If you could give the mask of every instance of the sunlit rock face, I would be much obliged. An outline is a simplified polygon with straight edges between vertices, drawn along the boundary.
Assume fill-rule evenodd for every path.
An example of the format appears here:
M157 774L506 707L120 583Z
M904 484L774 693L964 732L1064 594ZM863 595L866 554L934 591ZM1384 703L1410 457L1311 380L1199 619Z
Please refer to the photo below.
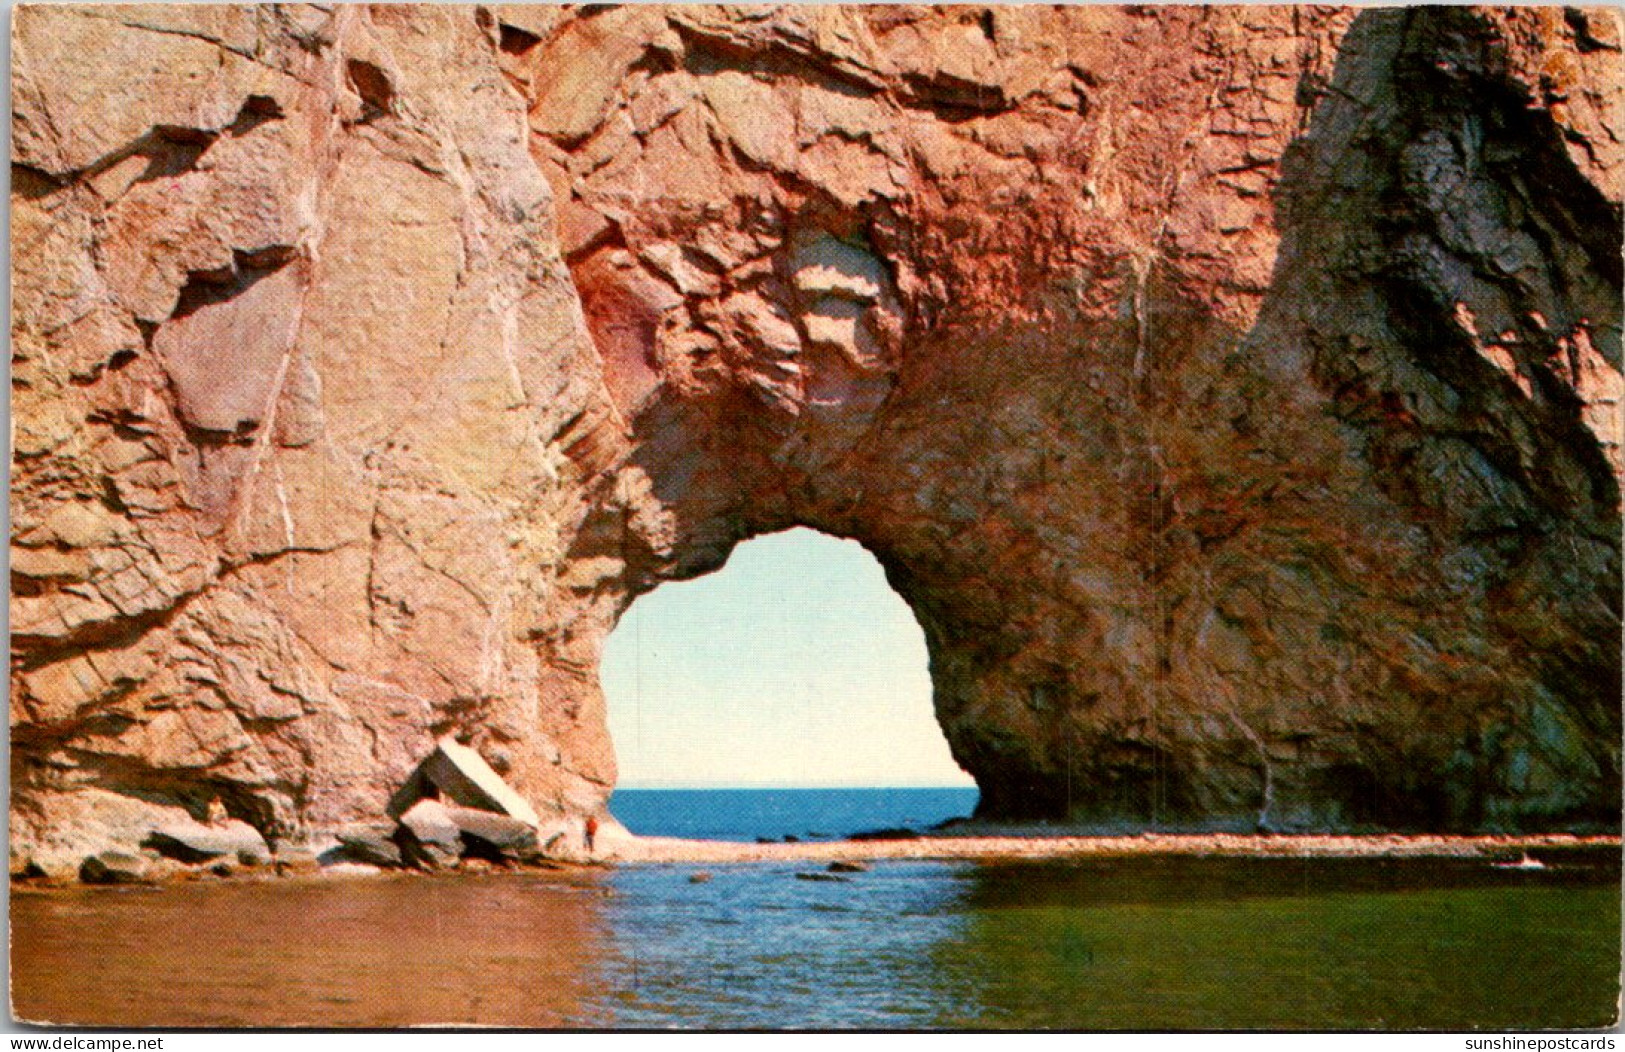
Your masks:
M443 733L468 741L545 814L597 810L615 781L596 669L604 636L640 591L716 568L741 538L798 524L862 541L926 628L940 722L991 816L1063 816L1116 826L1495 829L1618 826L1620 721L1621 57L1617 14L1569 9L633 7L48 7L15 18L13 156L13 857L62 857L213 797L275 840L375 815Z

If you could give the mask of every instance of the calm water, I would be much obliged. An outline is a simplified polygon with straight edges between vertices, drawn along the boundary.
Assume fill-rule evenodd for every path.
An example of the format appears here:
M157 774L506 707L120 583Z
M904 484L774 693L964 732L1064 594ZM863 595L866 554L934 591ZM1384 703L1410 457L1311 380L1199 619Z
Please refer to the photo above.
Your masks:
M22 1018L120 1026L278 1025L387 1026L457 1022L520 1027L1266 1029L1599 1027L1613 1023L1620 976L1620 865L1617 851L1547 855L1544 871L1499 870L1485 862L1150 858L1009 864L883 862L841 884L795 879L816 865L650 865L589 872L78 890L12 894L13 1005ZM824 822L800 822L803 832L821 832Z
M628 829L640 835L748 842L794 836L804 840L836 839L875 829L909 828L920 832L950 819L969 816L976 806L978 791L972 788L660 790L617 789L610 803L611 811Z

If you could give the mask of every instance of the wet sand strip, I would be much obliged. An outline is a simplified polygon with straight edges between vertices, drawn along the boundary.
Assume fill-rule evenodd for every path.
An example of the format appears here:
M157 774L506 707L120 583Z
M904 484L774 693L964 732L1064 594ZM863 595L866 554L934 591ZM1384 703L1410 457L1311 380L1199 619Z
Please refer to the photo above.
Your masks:
M782 843L746 843L626 836L601 844L597 860L615 863L727 863L910 859L921 860L1034 860L1117 856L1174 855L1219 857L1470 858L1517 861L1531 852L1621 848L1620 836L1540 835L1496 836L1387 835L1147 834L1128 836L930 835L904 839L871 839Z

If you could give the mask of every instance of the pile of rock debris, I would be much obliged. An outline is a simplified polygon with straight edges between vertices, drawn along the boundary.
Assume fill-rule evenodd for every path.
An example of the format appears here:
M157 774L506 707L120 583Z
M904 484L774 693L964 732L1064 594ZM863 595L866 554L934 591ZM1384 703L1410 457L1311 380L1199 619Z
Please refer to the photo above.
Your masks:
M283 875L368 873L384 868L444 869L551 865L559 858L579 858L563 819L544 827L531 804L511 788L474 750L445 736L388 803L386 820L356 823L332 830L326 837L310 843L278 842L274 850L255 827L226 815L216 802L206 821L188 820L153 827L137 851L106 850L85 858L79 868L79 880L92 884L147 883L205 875L230 876L244 871Z

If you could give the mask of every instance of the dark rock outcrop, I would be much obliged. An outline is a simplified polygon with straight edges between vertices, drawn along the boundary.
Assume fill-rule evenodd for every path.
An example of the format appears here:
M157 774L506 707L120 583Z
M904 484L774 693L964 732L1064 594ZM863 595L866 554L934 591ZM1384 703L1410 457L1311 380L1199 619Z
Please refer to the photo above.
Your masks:
M379 823L359 823L341 828L335 833L339 845L322 858L324 862L348 862L388 868L399 867L406 863L401 848L395 839L395 827Z
M249 865L266 864L270 859L269 847L258 831L244 822L231 820L215 825L181 822L167 824L153 830L143 843L163 856L185 863L200 863L219 859L240 860Z
M800 524L863 542L927 633L937 713L956 757L979 780L984 817L1069 816L1118 827L1533 829L1618 827L1620 790L1621 32L1616 11L1554 8L232 7L50 6L18 9L13 52L12 832L14 853L56 873L214 801L279 842L376 817L443 735L466 743L552 827L601 811L616 777L596 671L604 638L638 593L718 568L740 539Z
M447 817L459 831L464 857L474 857L496 862L523 862L540 859L542 852L535 827L502 814L456 806L446 808Z
M86 884L106 885L142 884L150 881L151 865L146 859L138 855L115 851L105 851L84 859L79 869L79 879Z

